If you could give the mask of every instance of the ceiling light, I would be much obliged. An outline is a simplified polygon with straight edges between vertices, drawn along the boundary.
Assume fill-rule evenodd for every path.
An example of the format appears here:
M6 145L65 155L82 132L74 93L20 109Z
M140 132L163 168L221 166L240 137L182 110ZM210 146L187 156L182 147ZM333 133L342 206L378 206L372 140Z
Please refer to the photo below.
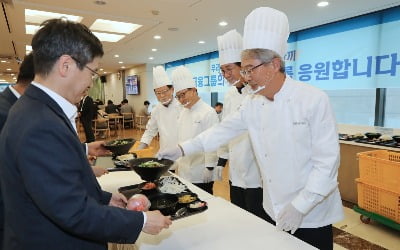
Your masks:
M95 0L94 3L94 4L99 5L106 5L106 1L102 0Z
M325 7L329 5L329 2L325 1L322 1L318 3L317 6L320 7Z
M100 41L109 42L117 42L126 36L124 35L114 34L98 32L93 32L93 33Z
M121 66L121 69L125 69L125 66Z
M206 42L202 40L201 40L197 42L200 44L204 44Z
M103 68L98 69L101 71L103 71Z
M73 15L69 15L61 13L50 12L42 11L37 10L25 9L25 22L27 23L31 23L40 24L45 21L49 19L60 18L65 18L71 21L76 22L80 22L82 19L82 17Z
M28 34L32 35L36 33L36 31L40 29L40 26L38 25L25 25L26 33L27 34Z
M123 62L121 61L118 62L119 64L123 64Z
M7 61L5 60L1 60L1 63L7 63Z
M107 74L107 72L103 72L103 74Z
M155 48L153 48L152 51L155 52L158 50Z
M161 36L160 35L156 35L152 37L157 40L161 39Z
M147 59L152 60L154 59L154 57L150 57Z
M219 21L219 26L225 26L229 24L225 21L221 21L220 23Z
M9 75L13 76L16 74L12 73Z
M5 69L8 71L9 71L13 70L10 68Z
M117 54L115 54L114 57L117 58L120 56Z
M6 82L6 80L4 79L0 79L0 82Z
M118 33L129 34L133 32L142 26L142 25L132 23L122 22L100 19L96 19L96 20L90 27L91 30L101 31L108 32L113 32Z

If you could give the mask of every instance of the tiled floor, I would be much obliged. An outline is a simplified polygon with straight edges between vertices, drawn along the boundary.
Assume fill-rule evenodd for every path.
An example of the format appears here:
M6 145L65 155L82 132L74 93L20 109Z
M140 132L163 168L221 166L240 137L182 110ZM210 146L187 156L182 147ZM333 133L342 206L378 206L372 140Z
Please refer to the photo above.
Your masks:
M345 203L344 210L345 216L344 220L334 224L334 249L337 250L345 249L364 250L368 249L373 250L387 249L396 250L400 250L400 232L373 221L369 224L365 224L361 222L359 214L351 209L351 204ZM229 200L229 191L228 176L229 166L223 171L223 180L215 183L214 190L215 195L223 198ZM117 138L133 138L139 140L143 132L135 129L129 129L121 130L123 129L117 131L117 135L106 139L107 140ZM151 145L157 153L159 145L157 140L153 140ZM84 134L80 131L80 137L83 142L84 140Z

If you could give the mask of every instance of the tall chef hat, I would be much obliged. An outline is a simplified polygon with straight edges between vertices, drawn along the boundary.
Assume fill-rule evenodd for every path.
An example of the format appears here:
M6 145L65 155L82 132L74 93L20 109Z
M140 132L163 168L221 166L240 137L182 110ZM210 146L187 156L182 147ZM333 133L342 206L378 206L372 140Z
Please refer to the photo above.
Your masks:
M287 40L289 36L289 25L287 16L282 12L272 8L266 7L255 8L246 18L245 21L243 37L243 49L253 49L257 48L266 49L272 50L276 52L283 58L286 52L287 48Z
M189 69L183 66L178 67L172 71L171 76L175 91L178 92L184 89L191 88L196 88L195 83L193 78L193 74L191 73Z
M171 81L166 72L163 66L155 66L157 67L153 67L153 89L155 89L168 85L172 85Z
M230 63L240 62L241 61L241 57L240 57L242 49L243 49L243 43L241 35L234 29L229 31L221 36L218 36L217 38L219 54L219 59L220 65L222 65Z

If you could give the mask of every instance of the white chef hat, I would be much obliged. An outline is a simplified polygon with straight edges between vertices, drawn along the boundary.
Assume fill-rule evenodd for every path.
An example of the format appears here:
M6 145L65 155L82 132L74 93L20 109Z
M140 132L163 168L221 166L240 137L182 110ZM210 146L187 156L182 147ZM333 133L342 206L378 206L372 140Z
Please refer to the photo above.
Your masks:
M266 7L255 8L246 18L245 21L243 37L243 49L253 49L257 48L266 49L272 50L276 52L283 58L286 53L287 47L287 40L289 36L289 25L287 16L282 12L272 8Z
M191 73L189 69L183 66L178 67L172 71L171 76L175 91L178 92L184 89L191 88L196 88L195 83L193 78L193 74Z
M241 57L240 57L243 46L242 36L234 29L227 32L221 36L217 37L219 55L219 59L220 65L224 65L224 64L240 62L241 61Z
M153 89L155 89L168 85L172 85L171 81L166 72L163 66L155 66L157 67L153 67Z

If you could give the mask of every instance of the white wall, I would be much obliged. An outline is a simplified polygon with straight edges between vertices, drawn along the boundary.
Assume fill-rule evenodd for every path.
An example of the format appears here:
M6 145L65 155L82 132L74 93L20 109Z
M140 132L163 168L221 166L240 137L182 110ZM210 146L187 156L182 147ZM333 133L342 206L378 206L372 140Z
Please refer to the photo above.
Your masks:
M143 106L143 102L146 100L150 101L152 107L158 102L154 93L152 84L153 80L152 70L155 65L149 64L144 64L125 70L125 78L129 75L139 75L140 87L140 95L126 95L126 98L133 107L137 115ZM122 81L122 77L118 80L117 73L112 73L114 74L107 75L107 83L105 83L105 101L111 100L117 105L124 99L123 95L124 91L124 84Z

